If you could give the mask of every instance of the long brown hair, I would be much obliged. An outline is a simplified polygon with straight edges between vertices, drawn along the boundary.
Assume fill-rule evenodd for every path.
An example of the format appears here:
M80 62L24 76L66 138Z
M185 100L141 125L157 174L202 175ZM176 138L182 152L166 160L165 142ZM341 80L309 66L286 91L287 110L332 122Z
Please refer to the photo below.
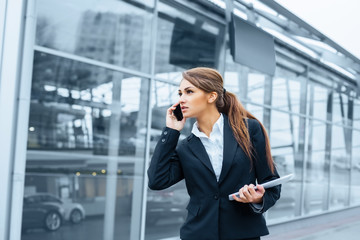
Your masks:
M216 106L219 112L226 114L228 116L230 125L234 134L236 140L242 149L251 161L251 165L253 165L253 147L250 138L249 132L244 119L254 119L259 122L265 136L265 146L267 162L273 174L275 168L271 153L269 138L263 124L253 115L243 107L241 103L233 93L224 90L223 85L223 79L220 73L214 69L202 67L198 67L182 72L183 79L187 80L196 87L207 93L215 92L219 95L216 101Z

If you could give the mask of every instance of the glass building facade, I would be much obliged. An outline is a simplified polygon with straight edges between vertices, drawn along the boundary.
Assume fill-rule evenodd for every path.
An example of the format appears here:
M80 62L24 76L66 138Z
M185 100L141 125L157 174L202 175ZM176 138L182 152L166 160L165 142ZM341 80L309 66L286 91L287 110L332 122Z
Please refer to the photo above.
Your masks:
M315 47L314 43L292 35L291 30L295 23L289 17L259 1L226 1L233 3L225 7L224 1L130 0L28 0L16 7L8 0L0 3L7 7L0 10L5 14L0 14L0 55L7 56L6 44L11 44L6 37L12 34L6 25L12 10L25 18L19 25L18 37L22 52L16 65L19 73L13 76L19 80L12 84L7 81L10 73L3 56L0 61L0 109L2 113L1 128L5 132L0 137L5 159L11 159L4 164L8 175L1 185L5 186L5 198L0 203L9 208L0 224L9 239L36 240L69 239L149 239L164 239L177 236L187 213L186 208L189 198L183 181L164 191L152 191L147 188L147 168L165 122L166 109L178 100L177 91L182 71L191 67L206 66L218 69L225 78L225 89L235 93L249 111L264 123L270 137L273 157L280 175L295 173L295 178L283 187L281 199L265 215L269 225L354 207L360 206L360 97L356 78L333 66L336 62L329 62L314 56L320 50L332 52L330 43ZM227 16L231 12L272 34L275 39L276 65L275 75L271 76L235 62L230 49ZM180 139L190 134L194 119L188 119ZM290 27L285 31L278 22L287 22ZM8 95L14 100L5 104ZM355 62L355 74L360 65Z

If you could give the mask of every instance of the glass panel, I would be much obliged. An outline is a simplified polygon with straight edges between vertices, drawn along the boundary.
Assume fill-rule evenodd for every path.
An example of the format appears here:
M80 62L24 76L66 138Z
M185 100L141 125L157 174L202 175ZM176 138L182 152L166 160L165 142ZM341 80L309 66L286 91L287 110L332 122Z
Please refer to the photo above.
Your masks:
M308 86L307 103L307 110L309 115L314 117L315 118L323 120L326 120L327 112L327 99L328 91L325 87L315 84L317 83L310 82Z
M247 104L246 107L247 110L256 117L259 121L263 123L263 119L264 113L263 115L264 109L262 106L259 106L251 104Z
M62 238L96 240L121 235L125 239L130 239L130 234L138 236L140 229L145 153L145 145L149 95L149 80L39 52L35 52L31 97L25 187L25 195L43 194L51 194L65 203L50 207L46 204L34 205L24 205L23 214L23 228L28 230L21 239L44 239L48 240ZM53 212L63 215L64 221L56 232L43 231L44 217ZM79 218L79 214L71 215L76 207L85 218ZM75 225L69 223L80 220L84 223Z
M162 2L159 2L158 9L158 23L157 36L156 59L155 70L158 77L171 80L182 71L189 68L203 66L217 68L223 39L225 35L223 25L213 23L201 15L195 14L191 11L180 10L173 7Z
M265 75L256 73L249 73L248 78L248 93L247 97L250 102L252 102L260 104L264 104L265 86Z
M249 100L247 96L248 86L248 77L249 69L246 67L233 62L232 56L230 55L230 51L228 48L226 51L226 59L224 79L224 87L229 91L237 95L238 99L243 102L242 103L245 107L247 104L246 100L247 101Z
M288 114L272 110L271 115L270 143L272 148L272 154L280 176L283 176L291 173L295 173L295 152L297 147L299 122L297 117L292 117ZM269 210L268 217L269 220L278 220L291 218L295 216L295 210L298 198L299 193L301 193L301 176L296 176L296 178L290 182L283 185L282 188L281 197L274 207Z
M239 95L240 92L239 85L242 87L244 86L241 86L241 82L239 82L241 77L239 73L235 71L234 72L230 71L226 71L224 77L224 86L226 89L228 91L238 95L238 97L242 97L240 96Z
M325 123L308 119L307 126L307 136L308 142L305 156L306 158L305 184L304 201L304 214L311 214L318 213L325 210L327 205L328 199L329 173L329 167L325 160L326 130L326 125Z
M285 78L277 77L273 79L272 105L272 106L278 108L282 110L299 113L300 105L300 86L301 88L300 82L301 78L300 78L296 80Z
M167 189L160 191L153 191L148 189L147 199L146 222L145 239L159 239L173 237L179 235L179 230L184 221L187 214L186 207L189 197L183 180L175 185ZM150 148L151 158L156 145L161 136L162 130L166 125L166 110L174 103L179 100L178 92L179 86L156 81L152 90L152 116ZM191 134L192 127L196 119L191 118L187 119L185 127L181 132L180 139L182 139Z
M264 104L265 96L265 88L270 84L266 81L271 81L270 77L267 80L265 74L251 71L250 73L248 68L240 65L230 64L226 66L225 79L225 87L231 91L237 94L240 100L245 100L249 102L260 104ZM227 56L227 62L230 61L231 56ZM268 85L265 84L268 83Z
M345 124L345 120L347 119L348 105L348 98L346 95L334 92L333 99L333 123L340 124Z
M360 204L360 131L353 131L352 144L352 166L351 191L351 204L353 205L358 204L356 205Z
M128 1L102 0L80 0L76 1L68 0L61 1L51 0L38 0L37 5L38 10L36 37L36 44L42 46L78 55L84 57L144 72L150 72L150 61L151 27L153 15L140 7L147 8L143 5L138 3L136 7ZM148 0L147 4L154 2Z
M344 137L346 136L344 128L339 126L333 125L332 130L332 134L331 163L330 186L330 208L333 209L344 207L347 204L349 192L350 168L350 163L348 155L346 153L346 144L351 143Z
M360 129L360 100L356 99L354 101L353 119L353 127L357 129Z

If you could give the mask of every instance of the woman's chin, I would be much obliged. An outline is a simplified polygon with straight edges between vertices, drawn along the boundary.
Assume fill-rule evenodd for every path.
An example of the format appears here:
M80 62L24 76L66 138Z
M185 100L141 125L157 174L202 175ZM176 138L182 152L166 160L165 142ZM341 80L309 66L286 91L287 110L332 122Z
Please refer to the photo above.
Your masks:
M186 118L191 118L192 117L191 114L185 113L183 113L183 117Z
M183 114L183 117L189 119L187 118L192 118L196 117L192 114L185 113L187 114Z

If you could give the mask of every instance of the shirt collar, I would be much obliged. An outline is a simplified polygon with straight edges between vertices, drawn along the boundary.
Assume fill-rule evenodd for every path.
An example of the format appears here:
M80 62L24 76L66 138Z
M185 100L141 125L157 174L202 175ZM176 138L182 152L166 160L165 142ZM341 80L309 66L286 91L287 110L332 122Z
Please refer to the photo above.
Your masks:
M223 115L224 114L220 113L220 117L219 118L215 123L212 130L212 133L218 131L220 132L221 136L223 135L223 131L224 121ZM196 121L193 125L192 132L195 136L201 138L199 137L204 137L208 138L205 133L201 132L198 128L198 122ZM211 134L210 135L211 137Z

